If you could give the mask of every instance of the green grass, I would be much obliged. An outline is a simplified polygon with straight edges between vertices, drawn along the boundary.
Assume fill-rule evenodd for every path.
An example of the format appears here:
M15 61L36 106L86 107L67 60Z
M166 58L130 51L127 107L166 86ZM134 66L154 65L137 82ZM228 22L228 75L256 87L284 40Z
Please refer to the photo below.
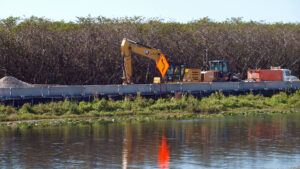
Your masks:
M134 98L115 101L95 98L92 102L72 102L66 99L64 101L33 105L25 104L20 107L16 107L0 105L0 121L36 120L37 119L55 119L100 117L102 118L106 117L115 118L137 116L141 116L145 117L154 116L164 117L185 115L192 114L222 114L223 116L234 114L234 112L240 112L247 114L265 112L294 112L300 110L300 89L297 92L290 94L283 92L276 94L271 97L266 97L252 94L235 96L225 96L219 92L213 94L209 97L203 97L201 100L192 96L183 96L179 98L172 97L166 98L161 98L156 100L152 99L146 99L138 95Z

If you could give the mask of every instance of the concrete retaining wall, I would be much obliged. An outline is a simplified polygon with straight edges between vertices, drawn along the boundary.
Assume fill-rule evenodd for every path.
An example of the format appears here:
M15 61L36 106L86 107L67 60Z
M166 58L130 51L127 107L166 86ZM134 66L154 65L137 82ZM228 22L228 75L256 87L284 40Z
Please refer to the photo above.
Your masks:
M166 84L143 84L121 85L89 85L57 86L36 87L28 88L0 88L0 100L13 100L33 98L69 98L88 97L96 95L109 96L116 96L141 93L143 95L156 95L163 94L186 93L209 93L217 91L230 92L237 92L271 90L283 90L288 89L295 90L300 89L300 80L295 82L224 82L202 83L188 83Z

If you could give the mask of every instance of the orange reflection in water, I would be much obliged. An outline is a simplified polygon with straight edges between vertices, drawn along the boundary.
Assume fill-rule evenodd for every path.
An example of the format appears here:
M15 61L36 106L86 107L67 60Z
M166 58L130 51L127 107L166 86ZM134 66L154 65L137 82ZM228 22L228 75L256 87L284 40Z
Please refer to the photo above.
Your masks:
M127 125L125 127L125 132L124 130L125 136L123 140L123 144L122 159L122 167L123 169L127 169L128 167L129 161L130 163L130 158L132 150L132 139L133 135L131 126Z
M164 136L163 136L160 141L160 143L158 151L158 164L160 169L164 169L169 168L169 163L170 157L169 146L167 142L167 138Z
M250 139L253 137L259 139L263 138L267 138L271 139L278 138L283 136L283 125L280 123L275 123L267 124L264 122L259 122L255 124L250 124L248 127L248 139Z

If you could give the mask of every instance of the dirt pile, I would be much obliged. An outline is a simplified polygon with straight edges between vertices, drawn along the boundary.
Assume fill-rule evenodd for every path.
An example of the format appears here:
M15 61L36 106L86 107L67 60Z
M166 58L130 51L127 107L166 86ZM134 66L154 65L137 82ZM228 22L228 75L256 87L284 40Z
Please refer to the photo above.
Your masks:
M21 88L34 87L34 85L27 83L17 79L17 78L10 76L6 76L0 79L0 88Z

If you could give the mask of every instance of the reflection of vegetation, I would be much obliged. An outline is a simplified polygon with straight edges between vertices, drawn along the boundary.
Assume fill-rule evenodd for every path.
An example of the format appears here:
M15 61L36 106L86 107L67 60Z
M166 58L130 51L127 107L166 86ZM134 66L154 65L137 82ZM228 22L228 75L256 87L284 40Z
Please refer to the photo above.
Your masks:
M25 104L21 107L15 107L0 105L0 121L7 121L35 119L50 119L90 117L109 117L113 118L128 117L134 116L138 118L142 116L150 116L150 115L166 117L186 115L197 114L201 115L209 113L214 113L224 115L236 115L232 112L245 112L242 114L253 114L254 111L268 111L273 113L280 112L295 112L300 106L300 89L296 92L288 95L287 93L283 92L276 94L271 97L266 97L252 94L236 96L225 96L221 93L217 93L213 94L209 97L198 99L192 96L183 96L179 98L172 97L168 98L161 98L156 100L143 98L139 95L131 100L130 99L118 100L119 101L100 99L95 99L91 102L72 102L68 100L61 102L54 102L35 105ZM289 108L296 108L292 110Z

